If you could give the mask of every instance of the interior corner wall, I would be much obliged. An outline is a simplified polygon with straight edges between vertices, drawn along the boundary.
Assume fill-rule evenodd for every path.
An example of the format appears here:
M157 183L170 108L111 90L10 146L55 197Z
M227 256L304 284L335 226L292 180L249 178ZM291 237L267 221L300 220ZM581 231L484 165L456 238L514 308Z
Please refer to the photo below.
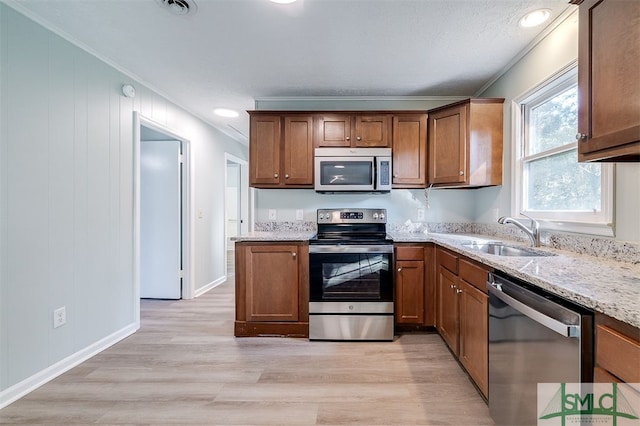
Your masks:
M480 96L487 97L505 97L504 124L505 143L504 148L504 183L502 187L478 190L476 204L476 220L480 222L494 222L496 214L502 215L517 214L511 211L513 166L512 157L514 140L512 126L512 101L541 83L565 67L578 59L578 19L577 10L550 33L484 92ZM640 222L637 218L637 212L640 207L640 191L637 186L640 179L640 164L620 164L616 166L615 204L615 221L616 239L623 241L640 242Z
M249 157L245 147L107 64L5 5L0 5L0 407L15 389L30 381L48 380L53 368L76 356L108 343L125 330L133 332L137 324L134 271L134 110L190 140L194 173L194 209L203 211L203 218L194 219L196 289L225 276L224 208L224 153L228 152L240 158ZM66 325L53 329L53 310L66 307ZM123 97L120 90L124 83L133 84L138 91L134 99Z

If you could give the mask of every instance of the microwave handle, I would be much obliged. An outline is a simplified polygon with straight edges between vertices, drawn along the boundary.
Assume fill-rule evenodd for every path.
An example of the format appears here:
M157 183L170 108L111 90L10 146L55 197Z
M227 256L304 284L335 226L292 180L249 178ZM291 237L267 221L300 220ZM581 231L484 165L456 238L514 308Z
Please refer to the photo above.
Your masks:
M373 189L375 190L378 182L377 177L379 173L379 168L377 164L377 160L374 156L374 158L372 162L373 167L372 168L372 177L371 175L372 181L371 179Z

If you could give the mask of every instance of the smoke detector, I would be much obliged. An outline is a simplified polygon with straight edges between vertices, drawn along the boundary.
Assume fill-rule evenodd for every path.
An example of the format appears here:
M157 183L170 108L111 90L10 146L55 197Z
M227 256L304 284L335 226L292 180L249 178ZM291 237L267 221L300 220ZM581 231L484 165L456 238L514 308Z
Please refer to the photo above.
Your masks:
M193 0L156 0L159 5L167 10L171 13L175 15L184 15L196 13L197 7Z

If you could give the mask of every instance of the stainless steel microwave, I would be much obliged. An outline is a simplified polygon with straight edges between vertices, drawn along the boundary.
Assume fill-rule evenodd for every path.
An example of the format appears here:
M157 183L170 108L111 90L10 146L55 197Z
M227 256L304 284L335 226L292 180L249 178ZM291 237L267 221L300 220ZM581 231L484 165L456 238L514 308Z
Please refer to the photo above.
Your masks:
M391 190L392 164L391 148L315 148L315 166L314 189L319 192L387 192Z

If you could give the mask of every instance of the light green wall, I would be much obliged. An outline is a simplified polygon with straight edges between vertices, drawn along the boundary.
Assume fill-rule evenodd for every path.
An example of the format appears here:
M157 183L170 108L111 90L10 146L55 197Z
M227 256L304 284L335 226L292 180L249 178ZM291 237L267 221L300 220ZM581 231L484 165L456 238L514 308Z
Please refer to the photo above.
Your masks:
M12 390L35 377L47 377L46 369L95 345L124 329L135 326L134 245L134 179L133 112L137 111L191 142L193 156L195 209L203 211L203 218L195 221L195 283L197 289L225 276L224 207L221 196L224 192L225 151L246 160L247 149L142 85L3 4L0 4L0 386L0 407ZM55 330L52 325L53 309L66 306L67 324ZM124 83L133 84L138 91L134 99L122 97L120 89Z
M504 183L502 187L482 189L477 192L475 219L480 222L492 222L495 210L498 209L500 215L515 214L511 209L512 155L514 140L512 126L512 101L535 87L556 73L577 60L578 56L578 27L577 12L569 17L485 91L480 95L484 97L505 97L504 126ZM640 164L620 164L616 165L615 188L615 225L616 239L623 241L640 242L640 220L637 212L640 211Z

